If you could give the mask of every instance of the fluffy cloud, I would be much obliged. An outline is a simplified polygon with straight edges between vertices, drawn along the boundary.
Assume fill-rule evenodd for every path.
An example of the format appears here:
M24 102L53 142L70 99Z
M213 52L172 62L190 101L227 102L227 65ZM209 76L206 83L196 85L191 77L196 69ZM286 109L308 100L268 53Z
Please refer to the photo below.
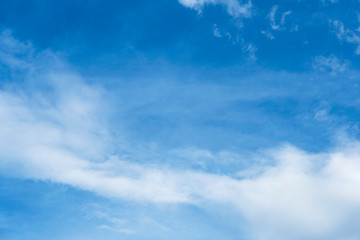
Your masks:
M240 4L238 0L179 0L179 3L186 7L194 9L200 12L201 12L205 5L206 5L210 4L215 5L219 4L225 6L228 13L230 15L236 18L239 17L250 17L251 15L252 4L251 0L243 4Z
M230 206L247 221L253 239L353 239L360 234L357 217L360 212L360 143L354 140L340 139L338 147L327 152L314 154L306 152L289 145L267 151L257 156L264 164L258 164L231 175L208 173L201 171L178 169L149 163L145 164L130 162L112 153L111 146L115 144L111 139L104 116L107 114L103 107L112 103L104 100L106 91L88 83L77 74L63 68L48 66L49 62L56 65L60 60L53 55L46 54L46 69L37 69L44 64L44 60L23 59L24 64L20 69L30 66L38 71L23 74L24 77L43 81L42 85L47 84L46 88L23 89L7 87L0 90L0 172L4 175L55 182L90 191L109 198L144 202L174 204L187 203L205 206L209 203ZM199 149L186 149L171 152L174 157L178 154L186 158L229 158L238 155L231 153L219 154ZM8 34L6 42L1 42L1 49L7 49L6 44L22 45ZM28 46L24 52L33 52L32 47ZM11 67L14 61L4 63ZM18 60L17 56L12 54L13 59Z

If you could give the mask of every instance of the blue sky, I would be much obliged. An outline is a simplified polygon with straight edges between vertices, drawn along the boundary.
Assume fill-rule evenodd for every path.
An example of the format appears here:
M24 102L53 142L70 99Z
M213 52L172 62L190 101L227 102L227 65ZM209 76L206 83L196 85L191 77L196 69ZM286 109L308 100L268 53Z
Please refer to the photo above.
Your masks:
M88 240L97 239L151 240L155 239L294 240L354 240L360 237L358 218L360 212L360 129L359 59L360 51L360 2L356 0L284 0L280 1L250 0L199 0L47 1L1 0L0 8L0 238L5 240L22 239Z

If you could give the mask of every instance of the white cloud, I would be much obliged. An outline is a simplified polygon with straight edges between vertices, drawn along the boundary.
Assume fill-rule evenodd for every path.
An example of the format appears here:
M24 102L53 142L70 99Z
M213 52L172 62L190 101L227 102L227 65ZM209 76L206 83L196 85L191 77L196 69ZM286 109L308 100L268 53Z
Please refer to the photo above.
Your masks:
M337 38L341 41L345 41L349 43L353 43L353 44L357 45L355 52L355 54L360 55L360 37L358 33L354 30L346 29L341 21L337 20L330 20L330 23Z
M313 59L313 61L312 66L314 70L325 71L329 71L334 74L336 73L340 73L345 71L348 69L349 65L347 62L343 61L342 61L335 56L333 55L332 55L328 57L322 56L318 56Z
M102 100L106 94L74 73L54 70L39 72L36 79L43 79L52 88L52 93L48 95L48 90L41 89L19 90L0 90L0 172L4 175L50 181L72 186L114 199L120 198L133 201L159 203L187 203L205 206L209 203L228 205L235 209L247 222L254 239L302 239L349 239L360 234L357 218L360 211L360 142L343 139L338 147L330 151L316 154L308 153L291 146L284 146L259 155L266 162L272 164L260 164L248 169L239 169L239 175L213 174L191 170L182 170L156 165L133 163L122 160L120 156L112 156L110 149L114 143L110 141L106 123L103 119L103 107L110 103ZM232 157L238 155L229 153L224 155L201 149L187 149L181 153L183 157L192 156L196 159L203 158ZM131 233L132 229L124 228L119 220L98 226L107 230ZM6 43L2 43L2 49L6 49ZM35 67L40 62L31 62Z
M247 2L242 4L237 0L179 0L179 3L186 7L194 9L199 12L201 12L205 5L217 5L217 4L225 6L228 14L236 18L239 17L251 17L252 4L251 0Z

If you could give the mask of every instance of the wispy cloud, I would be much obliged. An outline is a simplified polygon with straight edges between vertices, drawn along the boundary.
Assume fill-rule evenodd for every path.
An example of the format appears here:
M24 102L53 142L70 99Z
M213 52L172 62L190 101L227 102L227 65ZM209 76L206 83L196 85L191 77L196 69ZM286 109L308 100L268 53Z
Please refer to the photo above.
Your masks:
M251 61L256 61L257 57L256 59L256 53L258 49L257 48L254 44L250 43L246 43L248 44L244 44L243 49L244 52L248 53L249 59Z
M132 229L120 228L116 226L103 225L99 225L98 228L101 229L102 229L115 232L129 234L133 234L136 232Z
M257 48L253 43L245 42L245 40L241 37L238 35L233 35L229 32L222 32L219 28L217 24L213 24L213 29L212 27L213 32L213 36L219 38L224 38L231 42L234 45L240 44L242 47L242 51L251 63L252 62L256 61L256 53L258 49Z
M213 35L216 37L221 38L222 36L218 27L217 24L213 24Z
M269 31L262 30L261 33L261 34L265 35L268 39L272 40L275 39L274 35Z
M1 89L0 94L0 139L0 168L2 174L25 178L42 180L65 184L101 195L113 199L124 199L133 201L168 204L188 203L202 206L208 203L224 204L230 206L248 222L254 239L336 239L356 236L360 234L357 218L360 208L360 193L358 189L360 182L360 143L354 140L341 139L337 148L322 153L312 154L289 145L266 151L257 157L264 159L264 163L247 169L239 169L239 174L232 175L208 173L191 169L179 169L161 165L130 162L113 153L112 148L115 143L111 141L108 126L104 120L106 113L102 108L111 102L106 102L106 91L88 83L77 74L69 70L50 68L46 71L36 71L36 79L41 79L47 84L47 88L22 89ZM219 155L208 150L188 149L185 153L192 158L215 158ZM122 228L118 219L113 219L112 223L99 225L102 229L132 234L132 229ZM2 44L2 49L6 49L6 44L16 44L16 40L8 36L8 41ZM60 62L51 55L51 62ZM220 155L226 158L236 154ZM31 61L34 67L40 62ZM50 88L53 94L47 94ZM243 170L248 170L246 175Z
M272 32L273 31L282 31L286 30L286 23L288 16L292 14L292 11L288 10L281 13L278 13L279 9L279 5L274 5L271 9L267 16L267 18L269 21L270 29L260 31L262 35L263 33L268 39L272 40L276 38L274 36ZM295 31L299 30L297 25L293 25L290 29L290 31ZM276 16L280 15L279 16L279 17Z
M276 13L278 9L278 5L276 5L272 7L268 15L268 16L270 23L271 27L273 30L277 30L281 28L280 27L279 24L278 26L275 19Z
M312 66L314 70L325 71L330 71L332 74L344 72L349 68L349 63L345 61L341 61L340 59L333 55L332 55L328 57L322 56L318 56L313 59L313 61Z
M251 17L252 13L252 4L251 0L247 1L247 2L242 4L237 0L179 0L179 3L186 7L194 9L199 12L201 12L205 5L221 5L225 6L228 14L236 18L239 17Z
M66 184L86 190L111 198L119 198L143 202L164 203L181 203L202 204L208 202L232 205L248 222L257 231L253 232L257 237L272 236L278 239L294 239L329 238L343 230L342 225L355 223L353 212L360 211L360 195L357 190L360 181L359 142L350 142L343 147L328 153L310 154L290 146L272 150L270 154L265 156L276 164L272 166L263 166L252 174L239 179L230 176L172 169L156 166L148 166L121 161L118 157L105 157L99 163L86 158L75 142L68 146L55 141L60 137L55 133L59 130L23 104L12 106L29 113L36 122L41 122L41 126L31 121L28 114L15 115L15 108L6 114L8 119L2 119L1 137L6 144L1 145L1 170L14 172L19 177L46 180ZM84 133L77 137L87 141L89 149L97 144ZM1 110L12 108L4 99L2 94ZM114 231L120 230L109 225L102 225L101 228ZM19 130L8 128L11 123ZM349 229L349 234L358 234L353 230ZM68 131L61 127L61 131Z
M279 30L283 29L283 28L286 23L286 17L293 13L289 10L284 12L281 14L281 17L279 23L276 19L277 12L280 6L276 5L272 7L267 17L268 17L270 24L272 30Z
M328 3L336 3L339 1L337 0L320 0L321 2L325 4Z
M356 46L355 54L359 55L360 53L360 36L357 30L354 30L346 29L343 23L339 20L330 20L330 22L332 29L339 41L344 41L350 43L357 45Z
M33 57L33 48L31 43L27 43L21 42L11 37L11 30L6 30L1 33L0 38L0 61L8 67L11 71L16 70L21 70L32 71L33 69L32 65L30 61Z
M287 11L283 12L283 13L281 17L280 23L283 27L285 25L286 21L286 17L290 15L291 13L292 15L292 11Z

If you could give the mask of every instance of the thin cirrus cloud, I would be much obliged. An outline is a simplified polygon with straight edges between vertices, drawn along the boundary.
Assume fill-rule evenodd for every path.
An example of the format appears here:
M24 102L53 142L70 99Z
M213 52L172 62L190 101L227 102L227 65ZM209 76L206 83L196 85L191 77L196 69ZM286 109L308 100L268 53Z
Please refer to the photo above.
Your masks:
M112 154L111 147L115 144L111 139L109 127L106 123L106 112L103 105L111 105L111 101L103 100L107 94L106 89L101 89L86 82L83 78L73 71L55 66L62 63L53 53L30 60L26 57L20 61L14 53L6 52L14 61L4 63L16 71L34 67L37 71L27 71L23 76L32 80L42 79L53 91L50 95L47 89L31 89L8 88L0 90L0 137L2 141L0 148L0 162L2 174L28 179L44 180L68 185L95 193L111 199L120 199L161 204L183 204L206 205L210 203L232 207L249 224L250 234L254 239L326 239L351 238L360 234L356 219L360 211L360 194L357 189L360 183L360 142L339 137L339 147L322 153L312 154L288 145L267 151L259 157L273 164L258 164L247 169L239 169L238 173L231 175L161 166L153 164L130 162L118 155ZM1 42L2 55L7 44L12 44L13 49L23 48L22 53L33 52L32 48L12 38L9 34L5 34L6 41ZM202 149L204 154L212 158L217 155ZM185 151L191 157L192 149ZM194 150L193 154L199 154L199 150ZM57 84L61 80L64 84ZM161 154L166 155L166 150Z
M228 14L236 18L239 17L251 17L252 13L251 11L252 9L252 4L251 0L248 1L244 3L241 3L237 0L179 0L179 3L186 7L194 9L197 11L201 12L205 5L221 5L225 6Z

